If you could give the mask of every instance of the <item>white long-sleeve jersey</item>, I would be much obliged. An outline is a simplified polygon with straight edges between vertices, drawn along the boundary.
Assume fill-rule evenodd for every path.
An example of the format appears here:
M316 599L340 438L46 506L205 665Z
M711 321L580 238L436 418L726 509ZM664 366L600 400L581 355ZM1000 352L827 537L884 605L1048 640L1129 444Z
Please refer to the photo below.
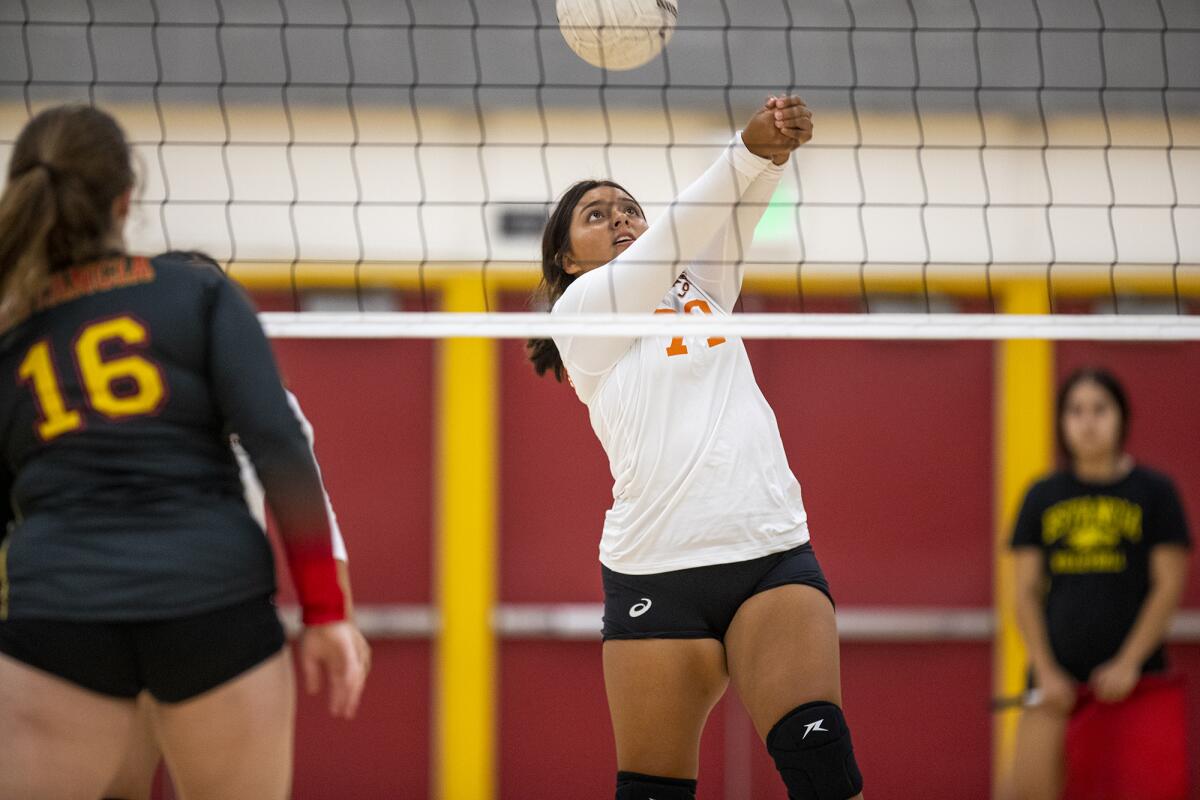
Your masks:
M757 384L741 338L676 337L610 338L557 337L555 341L575 391L588 408L591 424L606 452L614 480L612 508L606 514L600 548L600 562L617 573L644 574L746 560L789 549L809 540L800 487L787 462L775 417ZM554 315L617 312L730 314L741 289L741 262L757 223L784 170L746 150L739 133L712 166L669 206L667 212L611 263L578 276L552 308Z
M265 493L247 453L235 440L232 447L239 465L245 498L251 514L265 531L266 525ZM334 510L322 480L322 489L331 537L331 545L334 558L345 563L348 559L347 551ZM303 413L297 399L292 392L285 390L288 402L302 428L311 449L314 445L314 431L312 425ZM320 477L320 468L318 463L317 468Z

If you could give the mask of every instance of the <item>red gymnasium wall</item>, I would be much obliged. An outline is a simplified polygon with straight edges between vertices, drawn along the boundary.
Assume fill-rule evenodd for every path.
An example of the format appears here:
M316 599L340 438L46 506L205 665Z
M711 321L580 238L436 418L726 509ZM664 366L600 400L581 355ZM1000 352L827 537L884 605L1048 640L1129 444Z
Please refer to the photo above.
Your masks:
M989 607L991 598L993 518L993 344L985 343L753 342L748 346L759 383L776 412L793 469L801 481L815 545L840 606ZM316 427L318 455L349 546L358 603L430 603L435 347L430 342L280 341L275 344L284 372ZM599 602L601 596L596 554L599 528L612 486L605 459L588 426L586 411L567 387L533 377L517 341L500 346L500 601L504 603ZM845 702L868 789L876 798L985 798L989 790L991 648L987 642L852 643L842 647ZM502 640L498 692L500 796L506 799L609 796L615 765L602 684L599 641ZM296 798L427 797L430 785L431 643L405 640L375 643L375 666L358 721L332 722L316 699L301 699L297 738ZM1195 446L1200 407L1200 345L1068 344L1056 348L1059 374L1085 362L1108 365L1127 383L1135 410L1129 448L1139 459L1171 473L1181 490L1194 533L1200 524L1200 447ZM700 798L786 798L741 710L727 699L715 712L703 741ZM1191 674L1191 743L1200 746L1200 646L1174 647L1175 664ZM1186 604L1200 610L1200 577L1193 568Z

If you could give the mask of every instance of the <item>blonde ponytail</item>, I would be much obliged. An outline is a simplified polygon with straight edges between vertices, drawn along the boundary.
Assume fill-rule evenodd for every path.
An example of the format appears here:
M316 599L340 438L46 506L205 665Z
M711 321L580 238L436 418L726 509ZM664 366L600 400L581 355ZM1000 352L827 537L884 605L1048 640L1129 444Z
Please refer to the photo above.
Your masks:
M51 272L109 255L120 238L112 212L116 199L134 186L131 154L124 133L113 118L101 110L81 105L62 105L43 110L28 122L15 143L7 172L7 183L0 197L0 331L9 330L34 311Z
M10 179L0 199L0 331L7 330L28 316L50 273L46 251L46 239L57 221L53 181L50 171L44 167L37 167Z

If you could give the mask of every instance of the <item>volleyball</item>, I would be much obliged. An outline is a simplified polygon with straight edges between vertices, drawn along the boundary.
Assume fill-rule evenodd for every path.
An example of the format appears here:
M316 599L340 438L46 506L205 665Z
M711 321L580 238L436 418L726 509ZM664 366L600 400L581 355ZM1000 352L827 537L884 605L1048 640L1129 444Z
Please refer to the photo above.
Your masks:
M595 66L612 70L628 70L642 66L654 58L668 43L673 33L678 13L678 0L556 0L556 10L561 32L568 46L583 60Z

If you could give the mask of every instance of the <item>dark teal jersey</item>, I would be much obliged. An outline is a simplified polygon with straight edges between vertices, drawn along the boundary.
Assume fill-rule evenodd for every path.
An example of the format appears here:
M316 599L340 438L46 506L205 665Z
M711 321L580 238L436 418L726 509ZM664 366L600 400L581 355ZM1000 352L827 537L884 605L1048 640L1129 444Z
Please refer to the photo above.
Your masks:
M229 437L235 433L253 461L290 554L303 554L302 583L320 572L316 588L299 586L308 617L339 618L341 598L332 596L328 523L317 469L301 426L290 408L268 343L246 294L206 258L184 254L168 254L153 259L122 257L54 272L34 314L0 338L0 429L3 433L0 488L7 488L8 535L1 560L0 617L84 620L155 619L201 612L273 591L275 580L270 546L246 505Z

